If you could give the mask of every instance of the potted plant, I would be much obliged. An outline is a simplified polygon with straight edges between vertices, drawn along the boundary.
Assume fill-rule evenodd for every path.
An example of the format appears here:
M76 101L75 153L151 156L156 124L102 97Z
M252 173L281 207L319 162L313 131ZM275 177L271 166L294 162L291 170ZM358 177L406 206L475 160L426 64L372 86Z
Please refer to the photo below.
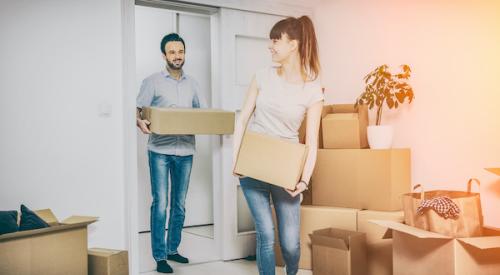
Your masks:
M393 129L391 125L381 125L381 121L383 106L385 105L390 109L397 108L404 103L407 97L410 104L414 98L413 88L408 83L410 76L411 70L408 65L401 65L402 72L394 74L388 71L388 66L384 64L378 67L367 75L364 78L366 86L364 91L357 99L355 104L356 108L358 104L367 104L369 109L377 108L376 119L376 126L368 126L368 141L371 149L384 149L391 148L393 135Z

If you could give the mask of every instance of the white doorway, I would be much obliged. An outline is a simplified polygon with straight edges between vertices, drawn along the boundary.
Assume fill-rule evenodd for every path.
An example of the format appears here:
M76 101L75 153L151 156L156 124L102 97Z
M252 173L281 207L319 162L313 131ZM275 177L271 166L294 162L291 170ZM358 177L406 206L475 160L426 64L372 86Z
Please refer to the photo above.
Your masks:
M268 49L269 33L273 25L284 17L280 16L222 8L220 12L221 36L221 55L220 60L223 71L220 75L222 105L224 109L235 111L237 117L244 100L245 95L254 74L257 70L272 65L271 56ZM232 148L233 140L231 135L223 139L222 152L222 181L224 187L222 191L224 207L222 208L223 214L223 226L224 232L222 241L224 245L222 256L224 260L243 258L249 255L254 255L256 247L254 225L248 207L237 178L232 175Z
M183 69L185 73L195 78L200 87L200 95L207 103L208 107L212 107L211 38L211 20L209 12L183 11L173 9L169 6L159 4L151 5L146 2L138 2L135 8L136 74L136 90L138 94L142 80L152 74L165 69L165 62L162 58L160 47L160 42L164 35L174 32L179 34L184 40L186 44L186 60ZM218 253L213 253L213 249L216 245L214 235L214 212L213 163L214 147L220 147L213 136L199 135L196 138L196 153L193 157L193 165L186 202L186 216L179 253L190 259L190 263L200 263L219 259ZM138 208L139 258L140 264L139 268L142 273L156 269L156 265L152 257L150 239L150 207L152 199L147 152L147 142L148 136L137 130ZM168 222L164 228L168 230Z

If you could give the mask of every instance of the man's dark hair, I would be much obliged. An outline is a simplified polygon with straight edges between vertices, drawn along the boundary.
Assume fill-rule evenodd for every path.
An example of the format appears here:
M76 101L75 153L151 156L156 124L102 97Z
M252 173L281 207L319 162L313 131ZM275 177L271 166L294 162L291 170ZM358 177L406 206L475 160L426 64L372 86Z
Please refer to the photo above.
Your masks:
M166 44L169 42L174 41L178 41L182 43L185 50L185 43L183 39L176 33L171 33L169 34L164 36L161 42L160 48L161 46L161 51L164 55L166 54L165 49Z

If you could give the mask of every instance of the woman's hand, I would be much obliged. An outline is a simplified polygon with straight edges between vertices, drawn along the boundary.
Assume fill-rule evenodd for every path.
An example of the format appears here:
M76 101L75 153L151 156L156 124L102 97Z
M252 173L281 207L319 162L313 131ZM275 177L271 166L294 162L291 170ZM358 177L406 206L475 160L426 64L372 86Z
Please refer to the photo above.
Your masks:
M295 197L300 194L304 191L307 190L307 185L304 181L300 181L300 182L296 184L295 189L295 190L284 189L293 197Z

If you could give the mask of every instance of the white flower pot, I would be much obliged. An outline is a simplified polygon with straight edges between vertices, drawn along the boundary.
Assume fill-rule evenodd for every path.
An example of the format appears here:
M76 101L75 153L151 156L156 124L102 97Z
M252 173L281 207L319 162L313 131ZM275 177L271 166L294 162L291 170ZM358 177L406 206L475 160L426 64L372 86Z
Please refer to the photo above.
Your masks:
M392 125L380 125L378 126L368 126L367 130L368 140L369 145L371 149L390 149L392 146L393 137L394 131Z

